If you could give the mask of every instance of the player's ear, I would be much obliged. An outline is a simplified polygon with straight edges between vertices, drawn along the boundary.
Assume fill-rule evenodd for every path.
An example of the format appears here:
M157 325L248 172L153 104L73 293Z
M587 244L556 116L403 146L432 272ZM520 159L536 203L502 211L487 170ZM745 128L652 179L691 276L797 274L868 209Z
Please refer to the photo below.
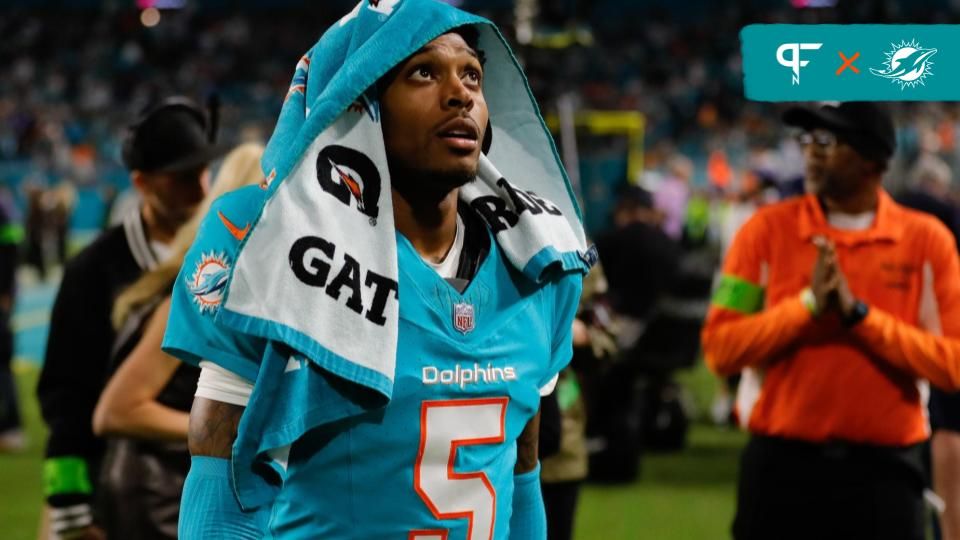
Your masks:
M866 169L869 176L879 175L883 175L885 172L887 167L885 162L882 162L878 160L868 159L869 160L864 160Z
M147 179L145 174L141 171L138 170L134 170L130 172L131 182L134 187L138 191L142 193L146 187L147 183Z

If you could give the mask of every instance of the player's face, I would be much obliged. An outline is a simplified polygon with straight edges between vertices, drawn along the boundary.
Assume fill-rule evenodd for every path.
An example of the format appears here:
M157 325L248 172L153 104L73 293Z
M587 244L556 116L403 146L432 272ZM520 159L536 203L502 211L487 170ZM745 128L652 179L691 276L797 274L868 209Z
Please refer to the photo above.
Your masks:
M384 139L392 173L401 172L407 181L433 184L425 187L447 192L475 179L481 147L488 118L488 112L482 89L483 68L475 52L459 34L449 33L436 38L404 62L381 97Z
M801 135L800 141L804 151L805 163L805 189L809 193L830 198L846 198L870 186L872 164L863 158L854 148L840 140L831 132L818 129Z
M204 168L180 173L142 173L142 181L137 182L137 186L140 191L145 205L149 206L157 226L170 233L174 232L191 217L197 206L204 197L209 173L208 169Z

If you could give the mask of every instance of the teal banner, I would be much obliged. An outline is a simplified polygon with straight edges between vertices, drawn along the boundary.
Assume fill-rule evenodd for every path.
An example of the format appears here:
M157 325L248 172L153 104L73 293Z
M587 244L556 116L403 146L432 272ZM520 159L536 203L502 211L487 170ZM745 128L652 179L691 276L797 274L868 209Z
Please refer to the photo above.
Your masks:
M960 101L960 25L779 25L748 25L741 32L745 96L751 101Z

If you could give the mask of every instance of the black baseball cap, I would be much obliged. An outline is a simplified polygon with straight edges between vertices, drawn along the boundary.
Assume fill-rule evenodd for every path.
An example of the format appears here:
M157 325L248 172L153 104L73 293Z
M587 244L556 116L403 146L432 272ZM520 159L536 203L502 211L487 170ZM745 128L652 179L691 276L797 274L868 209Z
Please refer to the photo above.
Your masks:
M618 208L654 208L654 200L651 192L637 185L626 185L619 190L618 197Z
M889 112L885 108L874 102L843 102L836 105L828 104L817 108L795 107L787 110L783 115L783 121L788 125L798 127L808 131L820 128L836 134L839 139L848 144L866 158L886 164L892 156L896 147L896 136L894 124Z
M173 173L186 171L203 166L222 156L228 151L229 147L215 143L215 129L206 112L188 100L181 98L171 98L141 118L140 122L132 125L124 149L124 161L128 169L149 172Z

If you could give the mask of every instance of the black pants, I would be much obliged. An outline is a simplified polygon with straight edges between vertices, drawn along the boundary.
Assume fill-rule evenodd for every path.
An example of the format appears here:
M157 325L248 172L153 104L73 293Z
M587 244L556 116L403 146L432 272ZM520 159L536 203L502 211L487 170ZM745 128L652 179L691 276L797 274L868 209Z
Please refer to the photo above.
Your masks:
M547 540L569 540L573 538L573 527L577 501L581 483L580 481L571 481L567 482L542 483L542 490L547 518Z
M818 444L755 436L749 442L742 456L738 490L738 506L732 534L736 540L842 539L847 540L924 540L924 523L922 453L920 445L904 448L855 445L842 443Z
M13 340L12 332L6 327L0 326L0 432L22 427L18 404L17 391L14 376L12 372ZM4 317L0 317L0 324L7 321Z
M34 237L28 236L24 251L24 263L29 266L33 266L37 271L41 281L45 281L47 270L43 247L42 240L39 236Z

